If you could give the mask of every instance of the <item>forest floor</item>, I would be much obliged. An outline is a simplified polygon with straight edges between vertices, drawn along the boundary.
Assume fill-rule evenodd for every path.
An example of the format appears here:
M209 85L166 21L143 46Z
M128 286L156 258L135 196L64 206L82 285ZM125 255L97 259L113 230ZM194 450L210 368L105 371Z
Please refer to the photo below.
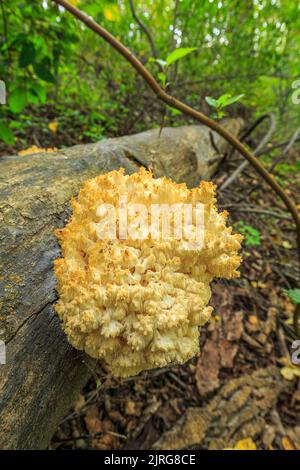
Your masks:
M174 448L182 446L182 431L176 431L176 422L189 414L188 420L193 420L193 414L206 412L225 383L233 386L236 378L251 377L253 371L266 370L272 364L278 371L277 383L288 383L265 408L261 416L262 424L254 426L247 436L247 427L241 432L232 434L228 426L228 437L217 441L216 448L262 449L300 449L300 372L298 367L291 364L292 342L296 339L292 323L294 307L284 290L295 286L299 277L296 252L294 229L289 216L273 193L255 174L249 166L229 187L218 195L219 209L229 209L231 224L245 236L241 276L239 280L227 282L213 282L211 303L215 308L212 320L201 331L201 354L184 364L150 372L128 379L118 379L110 375L104 365L100 365L53 437L50 448L59 450L68 449L149 449L171 429L175 429L178 441ZM287 158L274 169L274 175L284 186L289 195L295 199L299 188L299 173L297 169L298 152L293 149L288 152ZM199 424L185 440L187 447L208 448L207 442L211 442L210 430L203 439L203 430ZM219 187L242 161L238 156L231 156L221 166L214 180ZM262 158L267 166L273 162L268 154ZM271 394L271 390L262 392Z

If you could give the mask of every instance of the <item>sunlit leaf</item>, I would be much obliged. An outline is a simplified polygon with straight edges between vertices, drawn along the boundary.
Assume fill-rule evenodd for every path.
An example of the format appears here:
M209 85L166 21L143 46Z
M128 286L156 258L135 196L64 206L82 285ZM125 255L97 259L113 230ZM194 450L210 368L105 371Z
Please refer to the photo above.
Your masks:
M166 85L167 75L163 72L159 72L158 75L157 74L159 80L162 84L164 86Z
M209 106L214 107L216 108L218 105L218 100L214 99L213 97L207 96L206 95L205 100L209 105Z
M181 111L175 108L168 105L166 106L167 108L173 116L181 115L182 113Z
M229 94L224 94L226 95L222 95L218 100L220 107L226 107L240 100L244 95L245 94L235 95L237 96L232 96Z
M180 48L176 49L171 53L170 53L166 59L166 65L168 66L177 61L196 50L198 48L194 47L192 48Z
M158 63L163 69L166 67L166 61L164 61L164 60L152 57L150 57L148 61L149 62L151 63L154 62Z
M116 22L120 21L120 11L118 5L114 5L106 4L103 9L103 13L105 17L108 21L116 21Z

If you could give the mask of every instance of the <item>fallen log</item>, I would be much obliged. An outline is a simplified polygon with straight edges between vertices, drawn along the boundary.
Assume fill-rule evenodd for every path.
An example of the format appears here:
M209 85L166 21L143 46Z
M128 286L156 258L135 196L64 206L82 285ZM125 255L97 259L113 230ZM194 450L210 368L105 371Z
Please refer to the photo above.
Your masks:
M185 182L190 186L198 185L200 178L209 179L228 148L228 144L220 137L202 126L184 126L172 129L164 128L160 138L158 129L131 136L105 140L95 144L81 145L53 153L45 153L23 156L1 157L0 162L0 340L4 342L6 355L6 364L0 364L0 449L38 449L45 448L60 421L91 374L95 362L84 354L73 349L66 340L53 309L56 300L55 281L52 268L54 259L59 258L59 247L53 230L64 225L70 213L70 198L76 195L83 181L95 175L124 167L127 173L133 173L140 166L151 167L155 176L165 175L178 182ZM227 119L224 124L231 132L238 134L242 124L239 119Z

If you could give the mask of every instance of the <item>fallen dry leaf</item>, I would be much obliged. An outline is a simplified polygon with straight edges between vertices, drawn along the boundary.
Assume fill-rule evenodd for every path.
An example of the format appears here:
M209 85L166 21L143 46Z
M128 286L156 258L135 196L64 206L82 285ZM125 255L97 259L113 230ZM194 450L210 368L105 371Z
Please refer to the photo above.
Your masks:
M259 321L258 323L258 319L256 315L249 315L248 318L249 323L253 325L258 325Z
M56 134L57 132L58 125L58 121L56 120L54 120L48 124L48 127L52 133Z
M128 415L136 415L137 413L136 405L134 401L130 400L129 399L126 403L125 408L125 414Z
M288 437L286 437L286 436L282 438L282 446L284 450L296 450L292 443L291 442Z
M288 366L284 366L280 371L282 375L285 379L290 381L296 379L294 378L300 377L300 367L295 366L295 365L292 364Z
M92 434L98 433L102 431L102 427L101 422L99 418L99 411L97 406L96 405L92 405L87 411L86 415L84 419L89 433Z
M239 440L236 444L234 448L236 450L257 450L257 447L252 438L244 438L246 439Z

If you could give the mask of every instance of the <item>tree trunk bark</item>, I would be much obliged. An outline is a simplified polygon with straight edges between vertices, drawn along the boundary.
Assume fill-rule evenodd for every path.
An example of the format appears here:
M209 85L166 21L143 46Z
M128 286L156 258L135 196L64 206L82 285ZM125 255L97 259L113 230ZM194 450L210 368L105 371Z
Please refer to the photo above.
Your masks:
M76 146L56 153L43 153L25 156L4 157L0 159L0 365L0 449L41 449L46 447L54 431L92 372L94 361L68 344L53 309L56 300L55 281L52 268L53 262L59 255L59 247L53 230L64 225L70 214L69 199L77 194L84 180L124 166L127 173L135 172L139 166L152 167L155 176L165 175L179 182L185 181L189 186L198 185L200 179L210 177L227 149L225 141L215 134L212 138L209 130L201 126L184 126L172 129L164 128L160 137L157 129L132 136L105 140L100 143ZM236 135L241 127L241 120L228 119L224 124ZM4 341L6 356L5 362L3 345Z

